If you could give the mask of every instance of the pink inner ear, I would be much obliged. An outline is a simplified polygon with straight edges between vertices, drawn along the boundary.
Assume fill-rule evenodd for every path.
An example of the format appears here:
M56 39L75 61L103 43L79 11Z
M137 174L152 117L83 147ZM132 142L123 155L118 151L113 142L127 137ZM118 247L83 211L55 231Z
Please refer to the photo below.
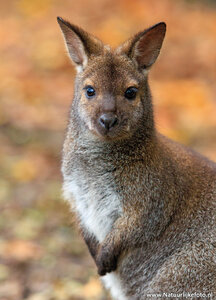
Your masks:
M67 39L69 53L74 62L79 65L82 65L84 61L84 58L85 54L84 49L78 37L73 33L70 33L72 34L68 37L68 41Z
M85 59L85 53L84 48L81 42L79 37L69 28L63 24L61 28L62 28L64 34L65 40L68 50L70 56L73 62L78 65L82 65Z
M161 48L165 33L165 30L161 30L161 26L154 27L156 28L151 29L145 33L144 34L138 41L135 46L135 57L140 67L145 68L145 67L149 67L154 63L158 56Z

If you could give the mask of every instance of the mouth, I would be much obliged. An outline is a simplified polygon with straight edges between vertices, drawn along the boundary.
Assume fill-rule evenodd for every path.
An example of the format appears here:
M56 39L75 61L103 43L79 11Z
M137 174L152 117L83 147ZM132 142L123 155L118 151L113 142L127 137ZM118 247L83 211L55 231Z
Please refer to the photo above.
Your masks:
M99 125L98 123L94 124L93 128L91 128L91 132L102 140L108 140L106 141L116 140L120 140L126 138L130 133L130 127L126 119L124 122L118 122L115 126L108 129Z
M117 136L118 128L114 127L116 128L105 129L107 128L102 128L101 126L97 126L96 130L97 134L98 135L102 138L106 139L110 139L115 138L116 134Z
M110 141L121 140L126 138L130 136L131 132L131 127L128 118L122 118L118 117L117 122L113 125L115 126L103 126L99 120L98 118L90 121L86 123L86 128L91 134L97 138L98 138L103 141Z

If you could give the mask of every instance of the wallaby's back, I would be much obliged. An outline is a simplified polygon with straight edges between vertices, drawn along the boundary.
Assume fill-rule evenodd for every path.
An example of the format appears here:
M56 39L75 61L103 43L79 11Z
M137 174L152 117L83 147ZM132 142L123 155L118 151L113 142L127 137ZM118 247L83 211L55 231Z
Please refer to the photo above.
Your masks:
M199 298L201 294L209 298L213 299L216 291L216 222L216 164L180 145L162 137L159 137L167 155L167 159L173 162L175 167L177 166L177 174L173 169L171 175L177 180L174 186L171 185L165 193L169 193L173 196L173 186L179 191L178 204L164 233L157 239L153 240L140 248L131 251L131 254L124 259L124 263L119 268L120 275L124 282L130 299L146 299L148 294L158 294L157 299L161 297L160 295L174 299L178 296L183 299L190 298L193 292L195 299ZM169 173L170 168L167 164L167 173ZM128 272L131 268L135 271Z

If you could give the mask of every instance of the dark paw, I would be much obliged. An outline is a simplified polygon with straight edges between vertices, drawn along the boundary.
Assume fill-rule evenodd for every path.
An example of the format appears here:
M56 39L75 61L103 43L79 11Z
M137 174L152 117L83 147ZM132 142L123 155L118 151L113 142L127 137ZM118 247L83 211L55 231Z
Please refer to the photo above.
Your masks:
M110 255L106 253L101 251L98 256L97 259L98 274L101 276L103 276L107 273L109 273L116 270L117 266L117 257L113 256L115 255Z

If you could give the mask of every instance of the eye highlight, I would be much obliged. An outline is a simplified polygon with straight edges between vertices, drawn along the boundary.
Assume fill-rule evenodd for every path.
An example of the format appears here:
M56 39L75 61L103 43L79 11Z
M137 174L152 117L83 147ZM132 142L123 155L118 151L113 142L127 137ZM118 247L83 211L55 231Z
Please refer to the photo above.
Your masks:
M129 100L131 100L135 99L138 89L135 87L129 87L125 92L124 96Z
M96 93L94 88L91 86L87 86L84 88L86 97L89 99L94 97Z

